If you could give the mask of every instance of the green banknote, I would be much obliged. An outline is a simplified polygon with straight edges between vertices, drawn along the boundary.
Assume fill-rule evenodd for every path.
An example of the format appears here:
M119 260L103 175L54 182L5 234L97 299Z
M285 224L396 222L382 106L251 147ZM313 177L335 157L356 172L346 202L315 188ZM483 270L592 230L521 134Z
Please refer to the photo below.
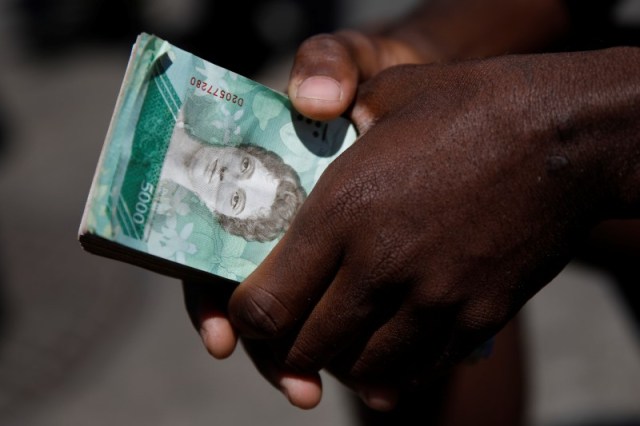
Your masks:
M356 140L356 131L349 121L342 118L326 122L312 121L296 112L285 95L191 54L155 36L143 33L136 39L92 184L79 229L79 241L87 251L128 262L177 277L187 277L191 274L211 274L235 281L242 281L255 269L282 236L297 211L327 166Z

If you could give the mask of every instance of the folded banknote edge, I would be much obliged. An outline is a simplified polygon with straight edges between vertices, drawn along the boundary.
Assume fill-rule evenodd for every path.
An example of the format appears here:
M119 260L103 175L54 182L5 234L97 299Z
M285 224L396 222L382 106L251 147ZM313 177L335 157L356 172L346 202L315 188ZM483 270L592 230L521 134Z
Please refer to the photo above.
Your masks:
M165 259L161 257L137 250L92 233L84 233L79 236L79 241L83 249L89 253L103 257L109 258L143 268L152 272L178 279L187 281L208 282L216 281L216 285L220 284L234 289L239 283L230 279L189 266Z
M133 60L137 52L141 38L145 34L140 34L132 46L126 70L116 100L116 104L112 113L106 135L102 146L85 205L82 216L78 232L78 240L84 234L88 232L88 219L92 206L92 201L98 186L98 182L104 161L108 154L110 144L112 139L112 135L117 123L118 116L121 111L125 96L124 95L128 86L135 65Z

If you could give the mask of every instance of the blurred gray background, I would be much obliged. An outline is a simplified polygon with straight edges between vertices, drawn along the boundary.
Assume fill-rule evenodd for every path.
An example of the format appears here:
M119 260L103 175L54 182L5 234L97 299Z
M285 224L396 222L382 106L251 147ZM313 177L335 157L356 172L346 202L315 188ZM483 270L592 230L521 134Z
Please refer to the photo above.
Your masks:
M318 408L305 412L292 407L260 377L241 349L226 361L215 361L207 355L184 310L180 282L135 267L85 253L77 242L77 231L86 198L134 38L141 31L153 32L202 57L278 89L284 89L292 48L307 35L343 26L360 25L405 12L415 1L297 1L209 2L198 0L94 1L0 0L0 263L0 425L50 426L101 425L349 425L353 414L345 398L347 390L326 375L324 399ZM640 425L640 351L637 326L607 272L575 262L525 307L530 384L530 420L532 425ZM637 24L640 7L633 1L622 4L616 14L622 20Z

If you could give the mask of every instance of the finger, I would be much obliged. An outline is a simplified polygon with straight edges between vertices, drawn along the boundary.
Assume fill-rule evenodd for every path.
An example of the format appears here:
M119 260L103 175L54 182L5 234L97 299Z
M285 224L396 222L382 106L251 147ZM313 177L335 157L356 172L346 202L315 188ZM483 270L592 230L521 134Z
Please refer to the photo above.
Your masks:
M355 271L370 271L369 266L360 265L371 260L366 256L349 256L342 261L349 267L342 267L329 287L294 336L284 358L285 365L297 371L316 371L329 365L334 358L344 351L357 352L357 348L364 346L374 332L389 319L397 307L397 303L385 291L384 287L366 276L359 276Z
M221 359L226 358L232 354L237 344L237 336L230 323L224 313L226 302L229 298L230 290L225 283L207 282L183 281L183 293L186 308L194 328L198 331L205 347L214 358Z
M312 194L307 200L294 220L289 230L260 265L233 293L229 305L229 317L234 327L245 337L258 338L272 338L282 335L302 322L319 299L333 279L341 255L340 238L331 231L333 227L324 212L326 211L314 198Z
M386 68L403 63L418 63L424 60L414 49L404 43L389 38L369 36L356 31L345 30L329 34L322 34L310 38L301 44L295 56L288 87L288 92L295 108L305 116L318 120L326 120L335 118L345 113L352 103L359 83L367 80Z
M345 39L329 34L321 34L310 38L301 44L295 56L288 87L288 93L295 109L307 117L318 120L330 120L343 114L352 102L356 91L359 75L358 65L354 60L350 46Z
M374 334L360 353L359 358L351 365L351 375L361 381L378 383L383 386L402 387L412 390L440 379L451 372L453 368L463 362L468 363L468 355L482 340L478 331L460 324L459 320L460 314L456 314L456 309L441 309L433 307L428 311L420 312L405 310L382 327ZM385 353L379 348L394 348Z
M200 334L204 345L208 352L216 359L224 359L228 357L234 352L237 342L237 336L228 319L219 312L213 311L208 317L203 320L200 330Z
M243 339L242 342L247 353L262 376L273 386L284 394L291 404L302 409L311 409L318 405L322 396L322 383L319 374L314 372L306 375L289 372L284 369L279 367L278 363L273 359L273 353L264 341L259 341Z
M308 375L304 376L284 373L279 377L279 385L281 390L288 399L291 404L302 409L310 409L316 407L321 400L322 394L322 387L319 375Z
M367 340L358 347L354 346L340 355L329 368L330 372L339 377L346 377L351 383L372 385L374 389L396 389L408 386L412 387L421 382L426 372L430 372L438 359L449 336L449 315L446 311L436 308L418 312L405 305L398 310L395 315L368 336Z

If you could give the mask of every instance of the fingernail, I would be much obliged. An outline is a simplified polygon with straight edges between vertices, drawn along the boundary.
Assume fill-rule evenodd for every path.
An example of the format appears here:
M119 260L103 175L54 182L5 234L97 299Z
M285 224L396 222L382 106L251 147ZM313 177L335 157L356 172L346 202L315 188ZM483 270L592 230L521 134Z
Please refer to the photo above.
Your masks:
M303 81L299 86L296 93L297 98L334 102L340 101L341 99L342 92L340 84L333 78L322 76L313 76L315 77L310 77Z
M368 407L374 410L384 412L393 410L397 403L397 394L395 391L378 389L364 389L359 391L359 396Z

